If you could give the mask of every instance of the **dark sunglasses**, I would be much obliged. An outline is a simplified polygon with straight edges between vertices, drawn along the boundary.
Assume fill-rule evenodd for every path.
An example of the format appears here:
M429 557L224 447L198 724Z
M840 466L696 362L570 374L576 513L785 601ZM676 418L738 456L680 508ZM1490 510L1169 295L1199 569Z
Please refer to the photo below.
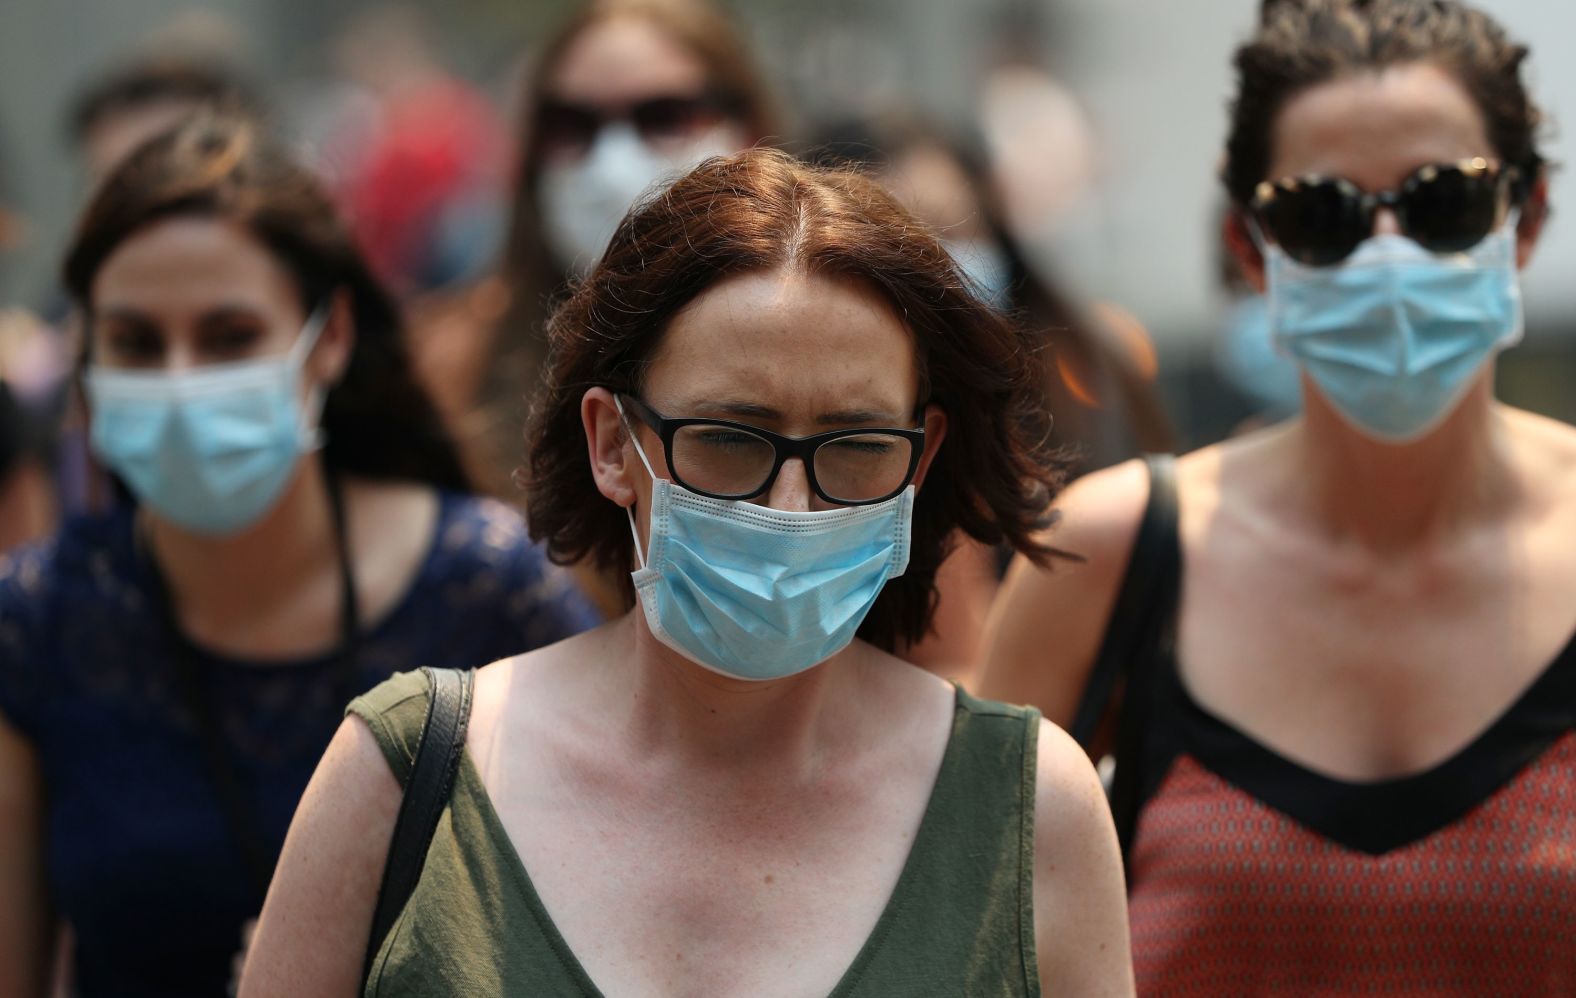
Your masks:
M661 95L618 107L584 104L547 97L539 105L535 120L536 138L544 152L559 153L584 151L589 148L602 128L613 122L628 121L645 142L654 143L685 138L715 124L729 114L730 102L712 93L688 95Z
M847 428L801 437L790 437L742 422L705 418L670 418L657 413L632 395L619 394L623 407L655 431L662 442L668 470L675 482L694 493L720 500L748 500L767 493L787 459L800 457L813 492L827 502L847 506L875 504L895 497L912 482L924 445L924 428Z
M1265 235L1296 261L1310 266L1329 266L1342 261L1373 234L1376 214L1381 207L1392 209L1404 234L1433 253L1459 252L1474 246L1502 224L1506 210L1518 193L1519 170L1479 158L1454 163L1422 166L1393 191L1367 193L1346 179L1317 176L1287 178L1259 183L1248 210Z

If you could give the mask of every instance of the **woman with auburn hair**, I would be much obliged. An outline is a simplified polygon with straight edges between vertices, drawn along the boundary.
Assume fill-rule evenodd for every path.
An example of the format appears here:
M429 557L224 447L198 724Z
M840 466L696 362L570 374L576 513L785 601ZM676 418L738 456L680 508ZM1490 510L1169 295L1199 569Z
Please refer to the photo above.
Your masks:
M202 117L144 146L107 177L87 209L65 263L66 283L85 321L84 381L94 450L123 484L128 499L108 515L70 520L50 541L0 560L0 995L44 995L60 922L74 935L71 992L83 996L224 994L247 922L256 917L294 808L349 699L393 674L425 664L476 665L535 647L590 626L595 617L530 542L516 513L471 495L452 443L410 372L398 312L371 275L315 178L251 123Z
M557 561L591 561L625 573L626 614L592 633L477 671L448 798L419 791L424 720L433 696L421 675L400 676L357 701L302 803L254 945L242 995L459 994L948 996L1131 995L1120 868L1098 781L1078 748L1031 710L984 702L890 655L929 624L936 572L956 531L1045 562L1053 552L1032 537L1061 472L1045 444L1028 339L974 295L943 247L871 181L760 150L708 162L629 215L593 271L551 320L552 362L530 435L529 521ZM414 840L395 819L407 778L412 801L444 801L416 855L419 874L394 918L384 903Z
M1095 747L1115 720L1113 808L1128 862L1135 968L1141 992L1174 995L1266 994L1543 995L1576 993L1576 644L1576 430L1494 401L1494 357L1523 332L1518 272L1536 247L1547 208L1538 112L1521 79L1526 54L1489 15L1454 0L1301 0L1267 3L1258 33L1237 51L1238 84L1222 176L1234 206L1225 236L1249 280L1268 294L1271 335L1301 369L1302 417L1170 462L1132 463L1083 479L1064 495L1058 544L1089 559L1076 573L1019 564L1000 600L984 691L1038 705Z

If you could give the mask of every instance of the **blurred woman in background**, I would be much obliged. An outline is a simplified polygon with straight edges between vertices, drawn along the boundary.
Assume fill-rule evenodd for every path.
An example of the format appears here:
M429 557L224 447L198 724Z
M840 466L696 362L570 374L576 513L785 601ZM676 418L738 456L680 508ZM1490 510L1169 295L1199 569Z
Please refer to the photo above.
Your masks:
M1000 600L983 692L1037 705L1095 746L1118 701L1113 808L1128 861L1134 953L1140 992L1182 995L1323 993L1566 994L1576 990L1576 811L1576 605L1576 431L1494 401L1495 356L1523 333L1518 273L1536 246L1547 210L1538 110L1521 80L1526 51L1484 13L1452 0L1300 0L1268 4L1259 33L1237 52L1238 85L1223 170L1234 208L1226 235L1251 283L1268 292L1270 335L1301 367L1302 417L1171 462L1131 463L1085 478L1066 493L1057 545L1089 558L1076 572L1017 565Z
M423 664L473 665L516 654L588 627L594 617L529 542L517 514L474 496L450 438L409 370L398 312L368 270L317 181L252 124L205 116L146 145L107 178L86 211L66 260L65 279L87 329L84 374L93 448L135 500L106 516L71 521L48 543L0 561L0 842L0 994L40 994L58 920L75 930L74 988L79 995L213 995L223 992L247 920L257 915L290 815L348 700L391 674Z
M654 184L671 180L710 155L731 153L776 135L777 125L764 82L735 26L707 0L587 0L551 35L533 61L520 114L513 203L499 276L473 290L470 334L451 347L462 356L440 356L449 383L438 386L444 409L462 414L460 432L472 471L488 489L512 501L518 496L511 477L524 457L520 428L539 384L546 353L545 320L552 306L565 295L570 281L593 265L625 212Z

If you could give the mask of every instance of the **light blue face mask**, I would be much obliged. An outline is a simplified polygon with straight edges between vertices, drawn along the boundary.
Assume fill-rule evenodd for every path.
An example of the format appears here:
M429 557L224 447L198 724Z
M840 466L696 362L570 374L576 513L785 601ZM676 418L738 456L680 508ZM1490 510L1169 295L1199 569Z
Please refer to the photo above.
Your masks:
M1521 338L1524 317L1516 267L1515 217L1465 252L1435 255L1403 235L1385 234L1370 237L1343 263L1325 268L1298 264L1273 244L1265 247L1272 333L1279 347L1296 359L1341 416L1363 434L1387 443L1408 443L1429 434L1450 414L1493 354Z
M93 365L84 376L91 413L91 446L142 503L178 527L205 535L231 535L255 523L275 504L291 478L300 456L321 445L316 427L324 397L314 388L305 407L301 400L301 370L325 323L327 311L319 308L308 321L291 350L283 356L206 366L176 373L118 370Z
M1010 308L1012 303L1011 264L1005 252L994 241L985 239L952 240L944 239L943 244L960 269L982 295L987 303L1002 309Z
M1252 403L1261 415L1270 419L1280 419L1297 413L1301 408L1302 392L1299 368L1296 362L1277 349L1271 338L1269 326L1269 307L1266 295L1252 294L1237 298L1227 306L1221 337L1217 342L1214 357L1216 368L1222 377Z
M908 565L914 485L883 503L824 511L796 512L700 496L669 480L657 478L637 440L634 445L653 480L649 551L642 556L632 510L628 513L641 567L632 576L649 629L659 640L682 655L720 674L743 680L774 680L797 674L827 660L849 644L888 579L901 575Z

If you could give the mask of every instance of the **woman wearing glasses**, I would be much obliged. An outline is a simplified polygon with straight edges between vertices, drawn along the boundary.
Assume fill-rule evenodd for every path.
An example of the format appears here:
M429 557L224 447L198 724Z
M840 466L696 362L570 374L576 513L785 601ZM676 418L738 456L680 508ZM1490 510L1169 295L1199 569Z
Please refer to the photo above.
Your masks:
M985 691L1036 705L1097 743L1119 699L1113 803L1128 862L1134 952L1140 991L1180 995L1321 993L1552 994L1576 990L1576 813L1568 804L1576 788L1576 432L1493 400L1494 356L1522 334L1517 272L1533 251L1546 210L1543 162L1534 143L1539 116L1519 77L1525 53L1485 14L1450 0L1304 0L1271 5L1256 36L1236 54L1239 82L1223 176L1236 208L1228 237L1247 272L1269 291L1273 336L1301 366L1305 413L1299 420L1154 468L1135 463L1082 481L1066 494L1058 545L1090 559L1076 572L1020 565L999 608Z
M755 151L706 163L632 216L550 327L555 353L530 440L529 521L558 559L587 559L624 572L627 613L601 630L475 673L474 706L456 781L409 903L373 955L366 994L738 995L1040 995L1131 994L1119 863L1097 780L1075 745L1029 710L984 702L891 656L891 648L924 632L932 615L935 573L955 529L1044 561L1052 552L1030 540L1059 470L1043 446L1027 340L971 294L945 250L875 185L856 175L801 166L779 152ZM246 996L356 993L390 832L429 698L426 679L400 676L356 703L298 815L242 987Z

